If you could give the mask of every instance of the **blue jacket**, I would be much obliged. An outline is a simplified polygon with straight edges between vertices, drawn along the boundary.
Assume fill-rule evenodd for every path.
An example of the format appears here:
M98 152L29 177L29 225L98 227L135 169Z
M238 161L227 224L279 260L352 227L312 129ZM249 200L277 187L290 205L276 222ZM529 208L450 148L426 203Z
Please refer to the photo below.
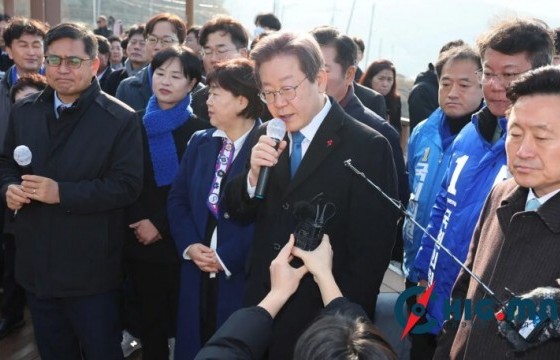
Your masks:
M220 151L221 143L220 138L212 136L216 129L209 129L196 132L188 143L186 151L181 161L180 168L169 193L168 204L168 215L170 230L181 260L179 305L177 311L177 329L175 351L175 359L193 359L200 348L200 286L201 272L194 262L183 258L183 252L190 244L203 243L206 235L208 219L210 215L207 205L208 192L214 178L216 159ZM216 251L232 275L227 278L224 272L218 273L218 289L216 323L217 329L235 311L242 307L245 284L245 266L247 254L253 238L254 228L253 223L236 221L230 218L229 213L221 191L219 203L219 216L217 220L218 245ZM261 121L257 121L232 164L222 185L224 189L225 185L243 171L247 162L252 144L251 139Z
M447 171L444 177L441 188L432 211L428 232L442 242L459 260L464 261L467 255L472 235L484 202L493 185L510 177L506 164L505 143L506 118L498 118L503 134L493 145L483 137L479 128L479 116L488 116L489 111L484 109L473 116L472 122L466 125L459 134L452 145L452 153ZM414 265L420 280L427 280L430 284L435 283L427 310L427 319L436 319L437 325L431 333L438 334L444 321L443 302L449 299L452 288L460 270L460 266L424 234Z
M407 210L420 225L427 228L430 218L430 214L447 168L451 154L452 146L447 146L444 150L444 142L442 137L444 133L443 128L446 124L447 120L441 108L437 108L426 120L421 122L415 127L409 140L408 149L408 179L411 192ZM417 272L413 271L415 259L424 232L406 217L403 228L403 245L404 249L403 270L406 278L413 282L418 282ZM446 143L456 136L450 135L450 139L446 139Z

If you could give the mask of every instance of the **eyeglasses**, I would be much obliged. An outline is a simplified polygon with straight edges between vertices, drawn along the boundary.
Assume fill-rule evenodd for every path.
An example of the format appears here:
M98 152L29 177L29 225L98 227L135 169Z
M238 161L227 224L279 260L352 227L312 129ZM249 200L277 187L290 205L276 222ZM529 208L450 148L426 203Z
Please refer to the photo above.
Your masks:
M276 95L280 96L283 100L289 101L294 100L297 95L296 90L303 82L308 77L304 77L296 86L285 86L275 91L260 91L259 96L263 102L268 103L273 103L276 99Z
M146 38L146 42L151 45L155 45L159 42L164 46L168 46L172 45L177 42L178 42L178 39L174 37L169 36L165 36L161 38L157 37L153 35L151 35Z
M523 72L511 73L496 74L480 69L475 72L478 77L479 82L484 85L488 84L492 81L497 81L501 84L506 87L512 82L518 78Z
M224 47L219 47L214 49L210 48L204 48L202 51L202 55L205 56L211 56L214 54L218 57L220 57L225 54L231 51L237 50L237 48L233 49Z
M82 62L92 60L88 58L87 59L83 59L79 57L75 56L65 57L64 58L56 55L49 55L45 57L45 64L50 67L60 67L63 62L65 66L72 69L76 69L81 68Z

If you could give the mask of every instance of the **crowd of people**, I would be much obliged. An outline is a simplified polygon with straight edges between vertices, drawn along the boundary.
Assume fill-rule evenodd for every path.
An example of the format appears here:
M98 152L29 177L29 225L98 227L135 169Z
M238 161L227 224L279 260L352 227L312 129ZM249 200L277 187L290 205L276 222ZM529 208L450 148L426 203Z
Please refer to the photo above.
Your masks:
M287 32L273 14L258 14L253 37L237 19L221 15L190 29L179 16L163 12L123 30L100 15L95 29L69 21L51 26L33 18L0 16L0 193L2 197L3 291L0 324L0 340L24 325L24 305L29 306L37 347L42 359L122 359L141 347L143 359L397 359L396 352L373 322L381 283L391 259L401 261L407 288L426 287L432 295L417 326L432 324L428 332L410 330L410 359L467 359L515 355L530 358L549 358L560 353L560 322L552 318L531 329L532 337L515 328L516 321L481 319L465 310L462 318L448 318L449 299L496 300L495 313L513 296L556 285L560 270L556 262L559 236L560 176L560 67L550 65L560 51L560 41L546 23L535 19L504 19L482 33L474 47L455 39L443 45L436 61L418 76L409 98L412 134L407 140L401 125L401 97L397 91L395 62L378 58L362 70L357 67L365 50L363 41L330 26L316 26L307 33ZM301 250L304 237L321 243L316 249ZM280 136L273 135L273 118L285 126ZM409 313L417 315L417 298L407 299ZM347 168L350 161L376 188ZM475 281L466 269L472 270L487 286Z

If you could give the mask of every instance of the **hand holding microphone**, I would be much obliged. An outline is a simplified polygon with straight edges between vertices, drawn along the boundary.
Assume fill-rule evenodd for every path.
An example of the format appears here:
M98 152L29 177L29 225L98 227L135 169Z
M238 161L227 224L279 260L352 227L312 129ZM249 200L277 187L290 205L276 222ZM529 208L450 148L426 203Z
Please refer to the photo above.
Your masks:
M15 195L13 204L14 208L9 207L14 210L21 208L25 203L29 203L30 199L45 203L51 204L60 203L58 183L50 178L34 175L33 170L31 166L32 154L29 148L25 145L19 145L14 150L14 159L19 166L22 173L23 173L21 186L11 185L12 189L12 195ZM24 196L26 201L22 202L22 195ZM16 186L16 190L12 188ZM8 191L6 195L8 196Z
M263 200L268 179L270 168L276 164L280 155L286 147L287 143L283 140L286 130L285 123L279 119L272 119L267 124L267 135L262 135L259 139L258 143L252 149L250 162L251 168L249 176L249 180L252 186L256 186L255 197Z
M19 209L25 204L30 203L31 200L29 199L28 194L22 186L14 184L8 186L6 194L6 202L9 209L14 210L16 215ZM13 156L14 160L20 168L23 174L31 174L32 172L31 166L32 154L29 148L25 145L19 145L14 149Z

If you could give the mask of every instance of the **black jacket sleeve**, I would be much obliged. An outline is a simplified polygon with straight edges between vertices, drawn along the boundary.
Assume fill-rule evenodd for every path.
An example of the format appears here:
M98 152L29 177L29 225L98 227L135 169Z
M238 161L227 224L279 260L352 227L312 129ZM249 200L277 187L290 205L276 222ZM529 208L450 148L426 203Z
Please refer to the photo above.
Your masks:
M267 311L257 306L237 310L218 330L196 356L194 360L213 359L258 359L262 358L269 344L272 332L273 319Z

